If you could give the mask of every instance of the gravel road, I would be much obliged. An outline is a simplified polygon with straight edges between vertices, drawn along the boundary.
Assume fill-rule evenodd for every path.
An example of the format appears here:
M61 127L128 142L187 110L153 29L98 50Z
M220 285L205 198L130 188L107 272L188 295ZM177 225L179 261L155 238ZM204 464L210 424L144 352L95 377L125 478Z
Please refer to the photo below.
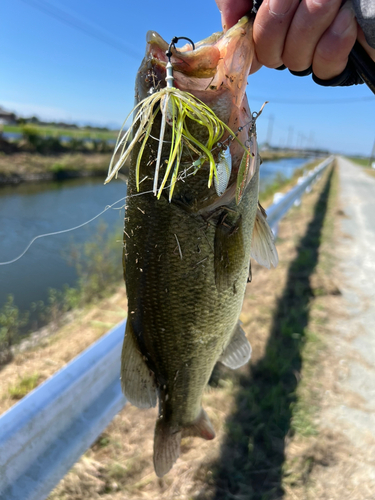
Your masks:
M338 252L340 275L339 288L342 294L342 318L337 321L336 333L333 340L335 344L334 350L339 360L335 395L327 394L327 405L323 415L328 426L345 434L354 447L351 453L355 465L352 470L353 480L358 484L367 482L367 495L361 494L358 498L375 499L375 493L375 177L371 177L364 172L362 168L343 158L339 158L340 194L340 204L344 214L341 220L341 233L338 243Z

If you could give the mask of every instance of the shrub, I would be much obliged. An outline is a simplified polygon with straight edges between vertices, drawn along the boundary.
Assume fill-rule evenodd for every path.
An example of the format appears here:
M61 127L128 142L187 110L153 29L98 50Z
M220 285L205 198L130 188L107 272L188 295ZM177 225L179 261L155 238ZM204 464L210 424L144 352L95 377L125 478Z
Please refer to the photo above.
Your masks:
M0 310L0 364L2 364L9 361L12 357L11 347L19 340L20 329L26 325L28 321L28 313L23 314L21 315L18 308L14 303L14 297L9 294L7 301Z

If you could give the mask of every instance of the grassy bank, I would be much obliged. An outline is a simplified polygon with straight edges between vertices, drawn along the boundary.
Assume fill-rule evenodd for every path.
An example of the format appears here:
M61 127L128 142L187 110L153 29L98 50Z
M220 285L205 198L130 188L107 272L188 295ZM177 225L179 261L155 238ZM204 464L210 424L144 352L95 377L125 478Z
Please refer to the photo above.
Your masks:
M27 124L23 126L5 126L6 130L22 133L22 138L15 141L8 141L0 136L0 184L16 184L20 182L61 179L97 175L105 176L107 172L109 163L114 146L105 141L114 138L108 136L108 132L89 131L88 136L84 130L50 128ZM296 152L285 152L265 151L262 155L264 161L300 156ZM124 175L128 174L128 165L125 165L120 172ZM60 136L63 135L71 137L71 141L63 141ZM282 183L280 178L277 183Z
M50 126L46 126L35 124L31 126L43 137L62 137L60 136L82 139L105 140L112 140L117 139L118 131L110 130L101 130L93 128L73 128ZM24 126L20 125L3 125L2 130L4 132L22 134L23 132Z
M108 137L98 138L94 132L88 135L82 130L66 129L77 135L70 136L70 140L57 134L58 130L49 129L35 125L28 124L20 127L14 125L13 129L21 134L21 138L14 140L8 140L0 135L0 184L9 184L30 181L46 180L98 175L106 175L111 155L114 147L107 142ZM60 132L66 131L63 128ZM51 135L53 131L56 135Z
M260 152L261 158L262 156L263 161L275 161L280 160L286 158L298 158L303 157L305 153L304 151L296 150L282 150L278 151L270 150L265 150Z
M370 168L371 166L369 157L348 157L348 159L357 164L363 167L368 167Z
M103 176L104 179L108 170L111 154L101 154L91 153L87 154L79 153L67 153L48 155L43 155L36 153L23 152L10 155L0 154L0 184L16 184L21 182L60 179L87 176Z
M375 177L375 170L370 163L370 159L365 157L364 158L352 157L348 157L351 161L360 166L363 167L364 171L369 175L373 177ZM375 158L374 161L375 163Z

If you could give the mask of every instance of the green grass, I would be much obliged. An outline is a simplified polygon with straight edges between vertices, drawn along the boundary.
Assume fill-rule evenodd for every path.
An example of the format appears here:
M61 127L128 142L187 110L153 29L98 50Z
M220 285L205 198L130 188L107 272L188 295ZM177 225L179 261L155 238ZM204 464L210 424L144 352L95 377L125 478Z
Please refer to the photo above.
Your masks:
M21 399L38 386L39 381L40 377L39 373L33 373L33 374L19 379L18 383L8 388L8 392L11 398L17 400Z
M49 136L52 137L58 137L63 136L75 138L86 139L98 139L105 140L116 139L119 131L104 131L92 129L87 129L83 128L75 129L62 128L50 126L42 126L33 124L32 127L43 137ZM2 131L12 133L18 133L22 134L23 127L16 125L4 125Z
M21 329L27 325L29 317L29 313L21 313L15 304L13 295L9 295L5 303L0 310L0 366L12 360L13 356L12 347L19 341Z
M370 159L368 158L349 157L350 160L359 165L365 168L367 170L365 170L367 174L373 177L375 177L375 169L372 168L370 163ZM375 159L373 159L371 163L375 162Z
M367 157L348 157L348 159L357 164L364 167L370 167L370 159Z

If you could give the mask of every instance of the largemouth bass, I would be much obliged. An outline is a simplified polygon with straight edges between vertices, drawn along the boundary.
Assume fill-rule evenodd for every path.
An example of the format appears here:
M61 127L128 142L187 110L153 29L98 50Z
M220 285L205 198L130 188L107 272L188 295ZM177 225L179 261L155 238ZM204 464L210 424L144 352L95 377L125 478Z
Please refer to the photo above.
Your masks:
M134 140L126 203L123 261L128 303L128 317L122 353L121 379L123 391L130 402L141 408L154 407L159 400L159 417L156 423L154 443L154 465L157 476L162 476L170 470L179 455L181 437L189 435L212 439L215 433L208 417L201 405L202 395L215 365L219 361L230 368L238 368L250 359L251 347L238 321L249 275L250 255L268 267L277 264L277 254L264 213L258 204L259 159L256 147L255 118L250 112L245 92L253 55L252 22L244 18L226 33L217 33L197 44L194 49L188 44L182 49L172 49L171 61L174 73L174 88L190 93L208 106L227 127L209 152L217 165L213 183L207 182L212 171L208 155L204 156L196 144L208 144L210 134L200 121L186 115L187 133L178 150L179 175L162 189L155 179L155 166L159 160L160 180L166 171L173 141L179 125L173 128L174 112L161 104L159 110L148 110L153 121L152 128ZM136 79L136 103L160 91L165 85L168 44L154 31L147 34L147 49ZM138 117L141 123L146 110L140 110ZM162 127L163 133L161 146L159 139Z

